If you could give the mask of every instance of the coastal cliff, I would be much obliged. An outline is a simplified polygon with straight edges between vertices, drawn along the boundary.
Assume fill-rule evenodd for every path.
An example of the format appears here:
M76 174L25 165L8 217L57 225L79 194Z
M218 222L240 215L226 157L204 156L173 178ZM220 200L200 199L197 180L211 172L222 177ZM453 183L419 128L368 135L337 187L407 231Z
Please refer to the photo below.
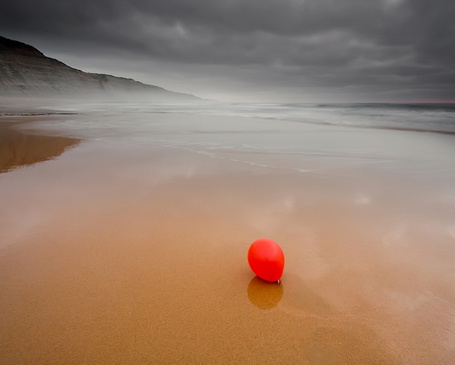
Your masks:
M51 97L82 97L117 98L140 97L152 101L195 101L200 99L192 95L169 91L160 87L146 84L127 78L117 77L105 74L89 73L73 68L55 59L49 58L37 49L27 44L0 36L0 96Z

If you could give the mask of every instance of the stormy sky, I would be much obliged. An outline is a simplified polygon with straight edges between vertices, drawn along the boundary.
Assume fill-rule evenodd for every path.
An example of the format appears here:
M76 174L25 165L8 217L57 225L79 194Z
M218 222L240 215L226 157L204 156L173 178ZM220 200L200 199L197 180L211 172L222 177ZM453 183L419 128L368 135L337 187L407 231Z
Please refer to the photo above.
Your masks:
M47 55L85 71L106 73L128 77L176 91L192 93L205 98L232 101L281 102L370 102L455 101L455 0L128 0L1 0L0 5L0 35L33 45Z

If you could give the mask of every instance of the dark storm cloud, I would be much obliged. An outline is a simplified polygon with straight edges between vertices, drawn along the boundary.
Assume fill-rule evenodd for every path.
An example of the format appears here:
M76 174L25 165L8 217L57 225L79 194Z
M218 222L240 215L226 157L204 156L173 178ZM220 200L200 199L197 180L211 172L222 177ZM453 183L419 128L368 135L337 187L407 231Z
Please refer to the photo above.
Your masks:
M118 55L119 57L152 59L185 65L190 64L222 67L233 78L238 72L239 84L255 83L259 85L297 88L303 84L307 87L351 87L361 91L378 91L419 89L418 95L446 94L447 98L453 97L455 56L455 1L451 0L252 0L135 0L131 1L3 0L0 6L0 33L9 36L17 35L16 39L48 39L54 48L63 52ZM235 70L252 68L257 71L249 74Z

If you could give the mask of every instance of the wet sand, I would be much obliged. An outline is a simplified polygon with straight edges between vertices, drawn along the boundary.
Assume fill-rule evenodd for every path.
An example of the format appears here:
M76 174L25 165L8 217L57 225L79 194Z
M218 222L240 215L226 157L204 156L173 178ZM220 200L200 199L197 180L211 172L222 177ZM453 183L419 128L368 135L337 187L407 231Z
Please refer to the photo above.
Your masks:
M78 144L81 140L60 136L49 136L40 134L24 133L17 130L17 127L22 123L27 122L32 118L28 117L0 117L0 174L15 168L26 165L31 165L35 163L45 161L56 157L62 154L65 150ZM33 119L41 119L38 117L33 117Z
M69 150L56 159L0 175L0 358L4 364L79 364L84 363L135 364L218 363L247 364L451 364L455 354L455 195L439 195L434 186L367 175L360 170L341 175L299 174L220 160L179 149L103 145L94 141ZM279 241L287 257L282 286L264 283L251 273L245 257L250 243L263 236Z

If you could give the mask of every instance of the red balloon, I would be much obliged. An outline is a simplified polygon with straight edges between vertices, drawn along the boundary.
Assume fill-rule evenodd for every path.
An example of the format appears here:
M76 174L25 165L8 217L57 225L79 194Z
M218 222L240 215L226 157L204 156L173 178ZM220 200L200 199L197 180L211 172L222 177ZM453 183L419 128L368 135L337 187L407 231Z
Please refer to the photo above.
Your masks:
M283 273L285 260L284 258L284 254L280 246L274 241L269 239L263 238L252 243L248 251L248 263L255 274L262 279L271 282L275 282L279 280Z

